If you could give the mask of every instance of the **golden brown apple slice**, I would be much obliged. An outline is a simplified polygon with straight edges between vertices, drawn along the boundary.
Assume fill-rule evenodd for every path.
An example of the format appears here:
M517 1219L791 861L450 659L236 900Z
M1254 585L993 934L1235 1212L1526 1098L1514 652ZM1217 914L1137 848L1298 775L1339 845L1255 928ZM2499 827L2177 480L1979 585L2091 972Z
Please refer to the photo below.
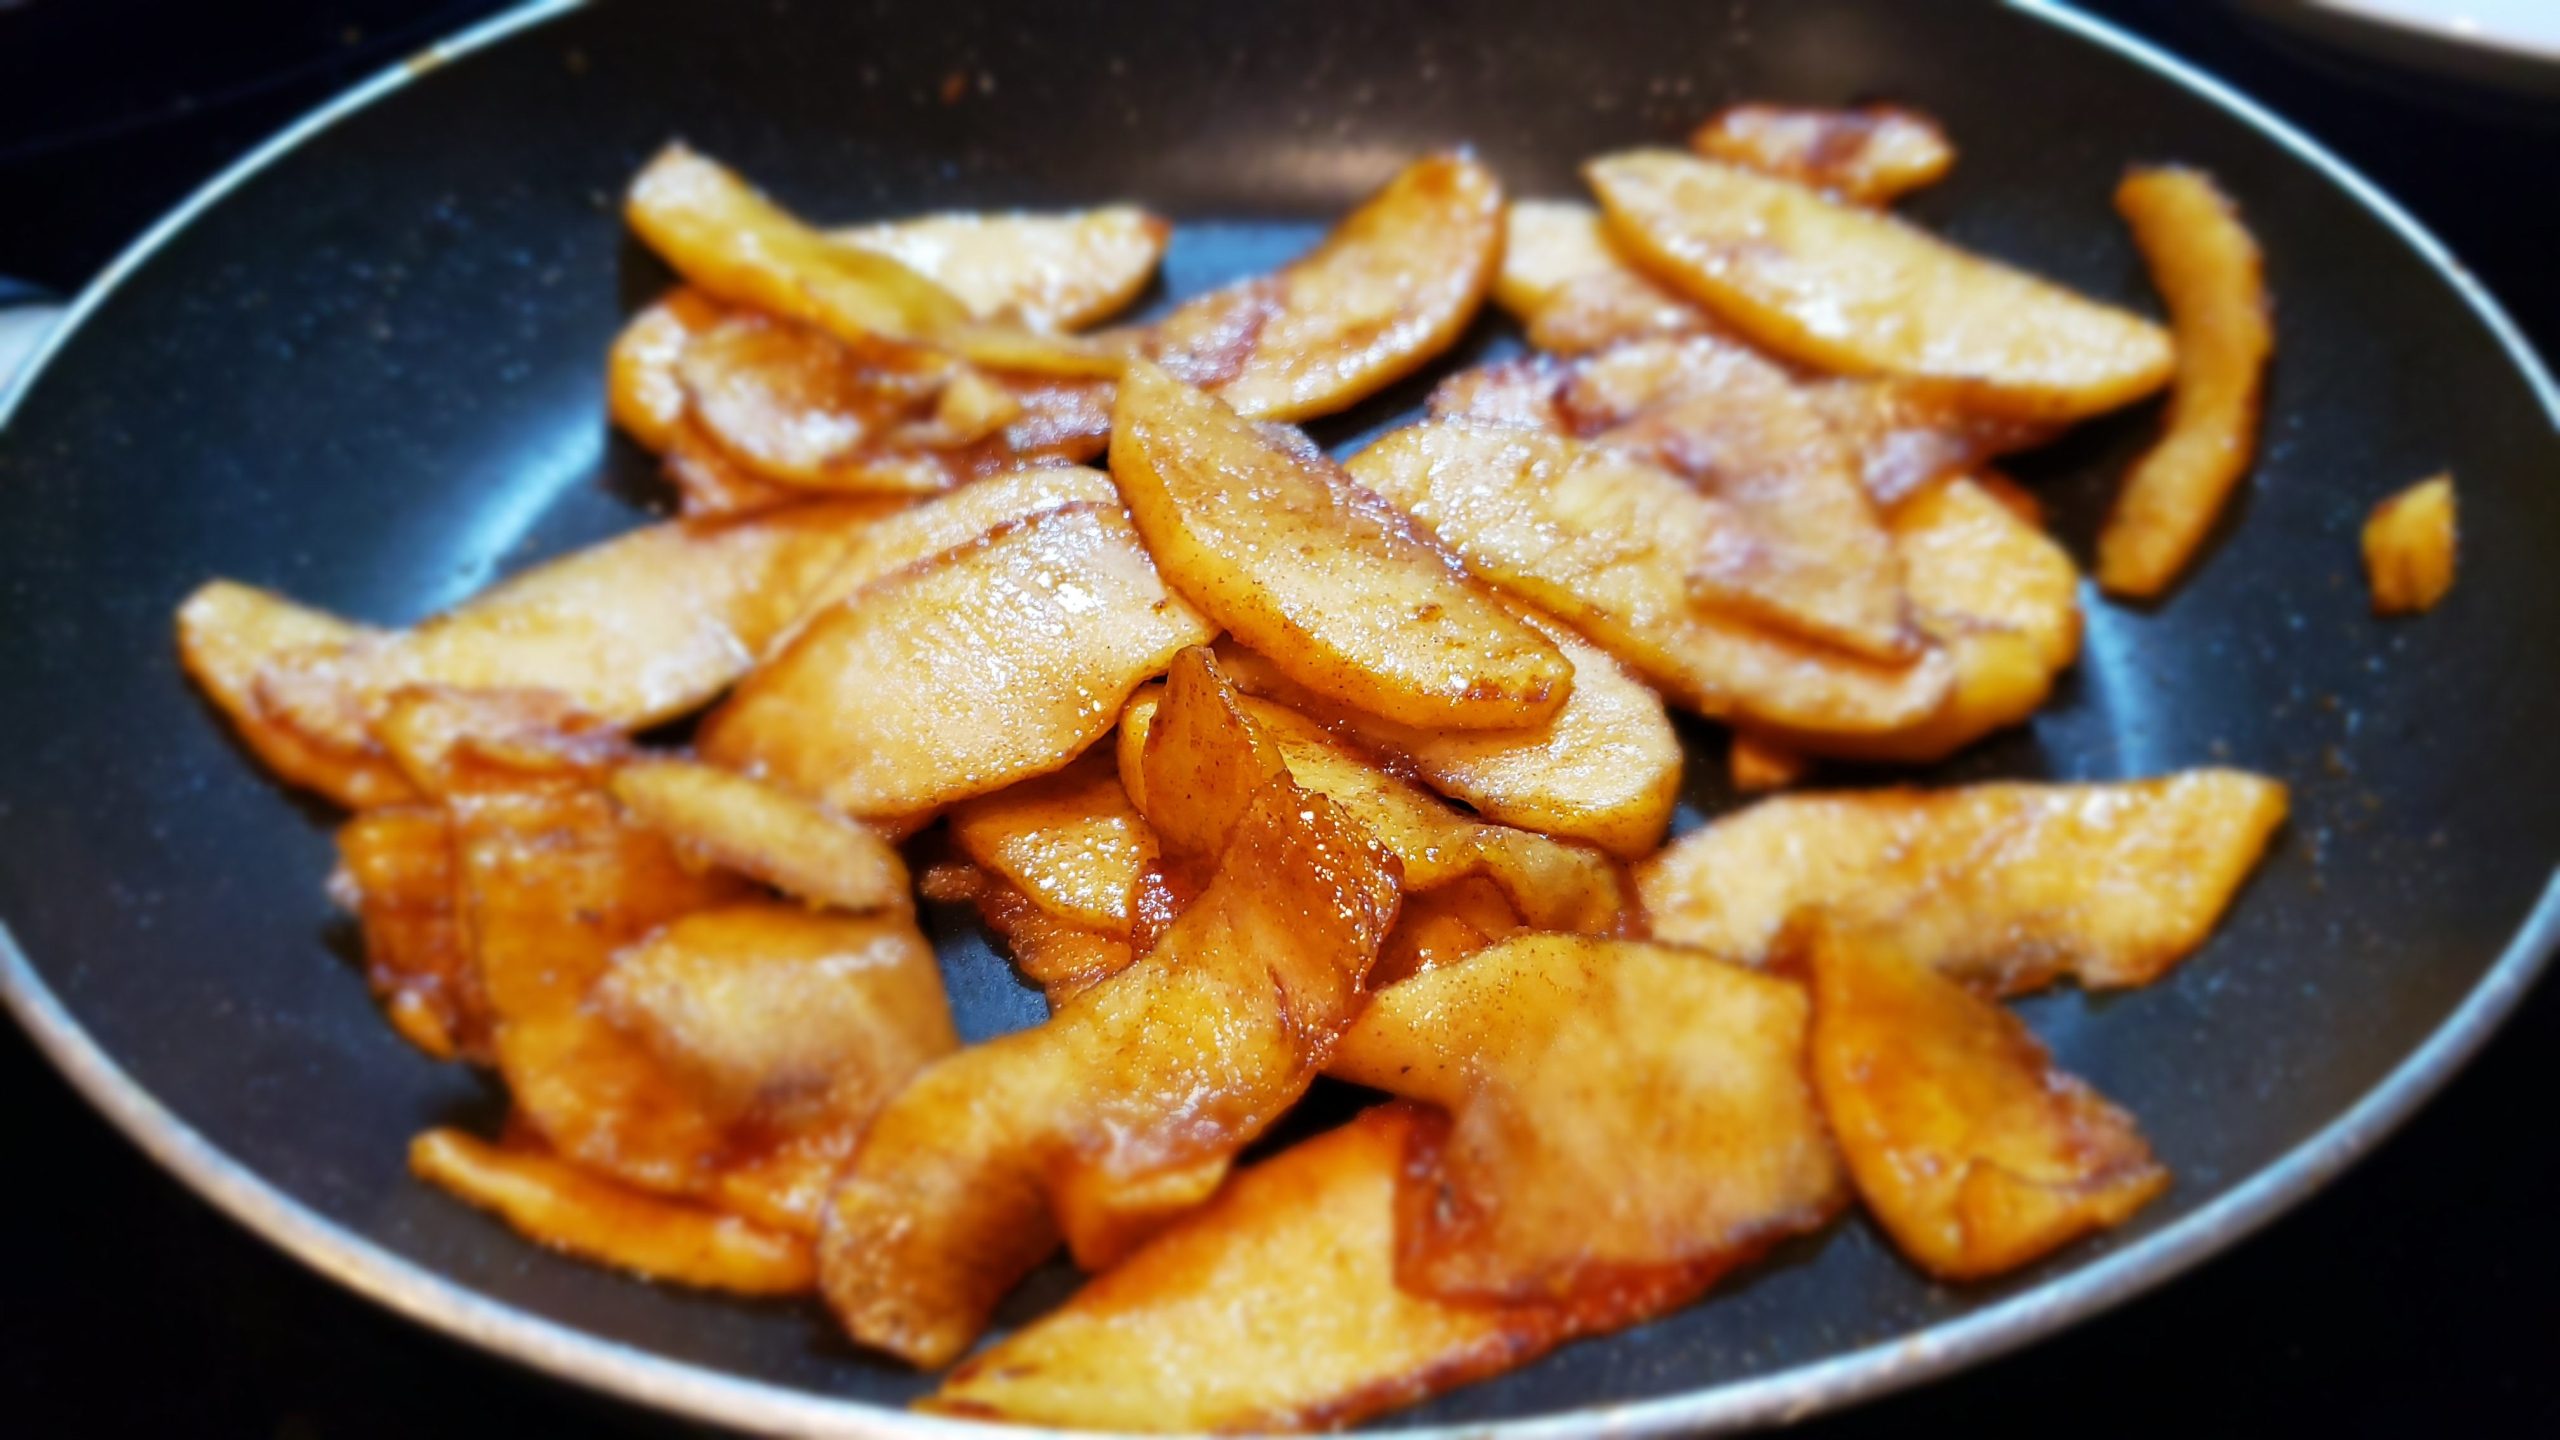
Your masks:
M1789 923L1818 911L1849 919L1889 919L1931 963L1961 978L2007 994L2032 989L2066 973L2090 988L2147 984L2202 944L2258 860L2287 808L2282 784L2238 771L2206 769L2135 782L2064 784L2000 783L1929 792L1905 789L1772 798L1685 836L1637 870L1636 881L1656 938L1750 965L1770 962Z
M625 196L624 214L633 231L694 287L730 304L813 325L851 343L877 338L925 342L988 366L1072 375L1109 375L1117 372L1119 359L1097 346L974 318L959 297L885 253L832 239L789 214L723 166L676 143L660 151L636 176Z
M2452 475L2446 471L2386 498L2370 512L2359 537L2376 615L2422 613L2432 608L2448 594L2455 577L2458 547L2457 507Z
M1483 877L1470 877L1422 894L1408 895L1367 981L1374 994L1406 978L1460 960L1526 929L1526 923L1498 885Z
M827 232L832 241L889 256L949 291L979 321L1014 322L1041 331L1077 330L1101 321L1130 304L1152 279L1171 233L1171 223L1136 206L1114 205L1061 213L954 212L837 228Z
M1216 1199L1055 1309L956 1369L923 1408L943 1414L1045 1426L1151 1432L1323 1430L1337 1428L1528 1363L1574 1334L1573 1316L1557 1305L1459 1305L1410 1293L1395 1282L1396 1187L1412 1131L1428 1119L1419 1108L1385 1105L1243 1171Z
M1437 420L1390 433L1348 462L1352 477L1414 515L1484 578L1573 625L1679 702L1713 717L1751 720L1829 733L1875 733L1909 726L1938 709L1952 684L1952 666L1933 648L1907 665L1885 665L1783 635L1694 603L1687 580L1696 557L1739 531L1731 512L1678 479L1623 452L1529 430Z
M1111 751L1097 746L1065 769L956 806L949 819L952 840L973 862L1064 923L1125 940L1133 930L1132 902L1143 870L1156 860L1157 846L1153 832L1123 791Z
M1825 1111L1865 1203L1906 1256L1936 1277L1975 1280L2020 1266L2086 1234L2121 1223L2167 1188L2171 1176L2153 1157L2130 1116L2059 1068L2016 1017L1907 951L1889 931L1819 929L1808 944L1814 986L1813 1071Z
M2077 659L2081 630L2077 570L2065 549L1999 497L2000 481L1987 477L1947 479L1891 513L1888 523L1919 628L1949 655L1955 668L1955 685L1942 706L1925 720L1897 732L1851 736L1774 732L1760 738L1812 753L1843 758L1914 763L1933 763L1994 731L2027 721L2047 699L2059 674Z
M361 924L368 982L395 1030L434 1058L489 1060L491 1015L459 916L451 820L440 805L403 805L377 808L352 818L337 834L341 868L332 879L332 892L353 905Z
M617 952L677 916L739 898L736 882L717 872L697 876L681 864L665 840L621 822L610 800L598 791L574 787L502 790L453 796L458 883L464 920L495 1025L496 1061L523 1118L563 1157L644 1189L673 1194L699 1193L722 1160L727 1141L721 1124L647 1049L592 1010L587 1002Z
M1618 238L1641 263L1757 343L1786 358L1838 373L1899 375L1945 385L1973 408L2027 420L2068 421L2122 406L2166 384L2174 363L2168 334L2149 321L1947 244L1889 215L1832 200L1802 186L1674 151L1638 150L1602 157L1584 167Z
M1396 911L1396 866L1327 801L1275 780L1238 825L1216 877L1145 959L1067 1001L1045 1024L969 1048L929 1068L872 1122L831 1198L820 1255L824 1293L855 1339L927 1367L950 1362L978 1335L995 1303L1065 1235L1089 1267L1113 1262L1172 1216L1209 1198L1234 1154L1300 1095L1365 996L1359 986Z
M1020 522L1077 504L1116 508L1120 498L1107 477L1097 470L1071 466L1033 466L986 478L954 492L891 514L853 536L840 560L812 593L799 622L766 651L774 655L811 621L857 591L902 570L957 549Z
M1840 109L1743 103L1719 111L1690 135L1689 146L1697 154L1825 191L1856 204L1880 205L1939 180L1955 162L1955 148L1935 120L1920 112L1881 103Z
M2142 598L2160 595L2193 558L2255 453L2264 375L2275 344L2262 255L2233 204L2203 172L2177 167L2137 169L2118 186L2115 203L2132 230L2170 313L2177 367L2163 436L2129 471L2098 541L2098 580L2111 593Z
M613 957L589 1000L594 1009L644 1043L706 1109L728 1123L753 1117L768 1129L838 1121L860 1125L926 1065L958 1048L931 948L905 911L859 916L814 912L790 903L749 901L683 915Z
M1112 477L1166 578L1214 621L1266 655L1293 679L1329 697L1408 724L1464 729L1517 727L1551 718L1570 692L1572 668L1550 640L1513 618L1443 547L1324 457L1279 443L1216 399L1143 362L1134 362L1121 385L1111 448Z
M1477 311L1494 276L1502 246L1502 191L1493 173L1467 155L1443 152L1412 163L1339 223L1320 247L1274 275L1192 299L1145 333L1139 344L1156 361L1194 383L1216 391L1240 414L1256 419L1294 421L1344 409L1421 367L1455 341Z
M1532 934L1505 941L1381 990L1335 1055L1329 1073L1446 1108L1452 1122L1409 1155L1400 1215L1398 1277L1410 1289L1449 1300L1569 1299L1596 1310L1621 1296L1698 1290L1779 1240L1821 1226L1847 1203L1847 1184L1802 1066L1809 1006L1802 986L1665 946Z
M1071 505L890 576L815 618L779 656L745 680L701 728L697 747L709 762L762 775L860 819L902 820L1060 768L1112 727L1121 701L1184 646L1207 640L1210 628L1163 586L1134 532L1116 509Z
M876 831L825 806L747 776L690 761L657 759L620 766L609 783L613 796L635 821L667 837L693 859L737 872L810 903L856 912L901 908L909 903L908 874L895 848Z
M857 532L885 512L879 501L840 501L797 506L736 520L656 524L542 564L406 631L378 637L263 677L260 700L308 736L348 750L368 747L367 729L400 687L430 685L475 689L548 689L615 727L638 729L689 713L738 679L799 610Z
M1559 411L1576 434L1644 456L1727 505L1741 523L1743 539L1696 556L1689 578L1694 594L1769 624L1885 662L1908 660L1918 649L1890 540L1861 481L1856 456L1790 374L1737 343L1706 336L1618 345L1578 363L1558 394Z
M807 1292L815 1286L815 1264L808 1241L742 1219L625 1187L539 1150L492 1146L452 1129L423 1132L410 1143L411 1171L466 1202L496 1214L524 1236L554 1249L645 1278L751 1295L781 1295Z
M1491 880L1534 927L1604 934L1616 929L1628 899L1616 862L1597 850L1529 831L1491 824L1457 811L1418 785L1394 775L1313 722L1273 702L1239 696L1235 703L1254 731L1266 737L1296 783L1335 802L1400 860L1404 888L1419 893L1478 876ZM1140 690L1123 712L1119 739L1121 772L1133 803L1154 822L1172 851L1181 819L1165 812L1199 807L1207 786L1155 788L1164 775L1165 758L1152 730L1172 690Z
M333 725L324 732L297 728L288 714L263 704L260 698L261 680L277 668L333 663L349 650L381 644L383 633L295 603L266 590L218 579L195 590L177 610L177 635L182 667L231 723L244 744L282 781L310 789L351 810L417 800L417 791L366 736Z
M691 336L676 364L690 424L728 459L756 478L804 490L856 493L934 493L986 474L1037 462L1077 463L1100 455L1109 431L1111 386L1105 382L980 369L927 349L879 342L851 347L817 330L750 312L738 312Z
M1700 308L1624 261L1597 210L1579 202L1516 200L1506 208L1504 257L1492 291L1493 299L1522 323L1533 346L1556 354L1579 354L1631 339L1719 332L1722 327Z
M1220 664L1241 689L1288 706L1493 821L1566 839L1586 841L1625 859L1637 859L1658 847L1676 801L1684 756L1661 699L1614 658L1560 622L1531 610L1514 608L1519 618L1551 639L1574 667L1573 691L1551 721L1515 730L1443 731L1408 726L1324 699L1291 681L1265 658L1222 637L1216 649Z

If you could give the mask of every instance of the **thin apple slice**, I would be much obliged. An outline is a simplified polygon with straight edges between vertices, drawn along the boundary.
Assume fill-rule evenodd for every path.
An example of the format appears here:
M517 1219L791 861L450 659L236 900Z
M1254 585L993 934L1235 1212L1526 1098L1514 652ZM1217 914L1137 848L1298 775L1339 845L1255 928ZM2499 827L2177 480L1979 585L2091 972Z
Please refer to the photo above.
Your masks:
M1719 111L1690 135L1689 146L1696 154L1825 191L1859 205L1881 205L1942 178L1956 160L1954 147L1936 120L1919 112L1883 103L1838 109L1742 103Z
M1817 928L1806 948L1816 996L1811 1071L1862 1198L1905 1255L1939 1279L1973 1280L2016 1268L2086 1234L2121 1223L2167 1188L2172 1177L2154 1158L2131 1116L2058 1067L2014 1014L1941 973L1889 931Z
M1629 901L1618 865L1597 849L1476 819L1390 771L1307 718L1271 701L1236 695L1232 702L1248 727L1267 742L1296 783L1335 802L1400 860L1404 888L1418 894L1476 877L1492 880L1533 927L1583 933L1609 933L1617 928ZM1204 809L1202 797L1225 785L1157 789L1168 760L1152 733L1160 705L1173 688L1166 688L1140 690L1123 711L1119 740L1121 771L1132 801L1165 835L1169 851L1183 823L1179 811ZM1251 769L1235 765L1228 772L1237 794ZM1174 774L1199 775L1205 767L1186 764Z
M730 1215L631 1189L537 1149L492 1146L454 1129L424 1131L411 1142L408 1161L414 1174L476 1207L495 1213L521 1234L550 1248L649 1279L756 1296L800 1294L815 1288L817 1268L807 1240Z
M1018 323L1038 331L1072 331L1097 323L1129 305L1152 279L1171 233L1170 222L1135 206L1114 205L1061 213L953 212L837 228L827 232L831 241L891 257L949 291L979 321Z
M1290 680L1265 658L1223 637L1217 644L1219 662L1232 679L1247 692L1280 702L1494 821L1564 839L1586 841L1624 859L1637 859L1657 848L1674 809L1685 756L1661 699L1615 658L1557 620L1517 606L1514 614L1553 641L1574 667L1573 691L1551 721L1514 730L1448 731L1408 726L1327 700Z
M296 603L268 591L226 580L214 580L198 588L178 607L176 628L182 668L231 723L243 743L278 777L351 809L410 803L418 792L361 729L351 734L335 723L308 731L294 724L290 715L261 701L262 681L277 669L334 664L350 651L383 644L384 633Z
M1785 358L1839 373L1897 375L1943 384L1974 408L2027 420L2066 421L2120 407L2155 391L2169 380L2174 359L2168 333L2147 320L1945 243L1890 215L1825 198L1809 188L1671 150L1639 150L1601 157L1584 168L1617 237L1643 265L1756 342Z
M1185 646L1206 642L1212 629L1164 587L1135 534L1117 508L1070 504L896 573L820 614L703 723L697 749L710 762L758 774L864 820L905 821L1062 767L1112 728L1122 701Z
M1847 1182L1802 1065L1810 1003L1801 985L1664 946L1556 935L1514 937L1381 990L1338 1050L1328 1073L1446 1108L1451 1120L1410 1149L1401 1191L1398 1278L1407 1288L1448 1300L1507 1301L1567 1299L1594 1311L1632 1293L1641 1312L1662 1294L1694 1294L1779 1240L1820 1227L1847 1205Z
M1569 622L1679 702L1712 717L1743 719L1829 733L1872 733L1907 727L1937 710L1952 684L1952 665L1933 647L1906 665L1885 665L1778 633L1694 603L1688 581L1697 556L1741 533L1730 510L1639 458L1548 433L1437 420L1391 433L1348 462L1354 478L1418 518L1484 579Z
M1397 1186L1412 1133L1430 1119L1419 1107L1397 1104L1374 1108L1343 1127L1294 1146L1243 1172L1210 1204L1051 1311L960 1366L921 1408L947 1415L1031 1425L1130 1432L1318 1431L1347 1427L1374 1415L1529 1363L1576 1334L1575 1317L1562 1305L1459 1305L1411 1293L1396 1283Z
M1493 173L1464 153L1442 153L1412 163L1339 223L1321 246L1276 274L1194 298L1139 337L1140 348L1168 369L1220 394L1239 413L1254 419L1295 421L1344 409L1411 373L1453 344L1477 311L1492 281L1502 248L1502 190Z
M950 816L950 834L963 854L1063 923L1125 940L1133 931L1133 900L1143 872L1157 857L1155 834L1122 790L1112 752L1097 746L1065 769L959 805Z
M372 638L263 677L260 700L304 733L344 750L363 751L391 693L408 686L553 690L580 709L622 729L644 728L691 712L739 678L800 609L858 532L887 511L883 501L817 502L730 521L664 523L643 528L540 565L404 632Z
M1730 507L1748 533L1749 545L1719 548L1699 557L1689 577L1698 595L1767 623L1882 661L1908 660L1918 649L1893 548L1859 473L1857 457L1790 374L1740 344L1707 336L1614 346L1576 365L1558 395L1559 411L1576 434L1645 456Z
M2067 784L1999 783L1930 792L1907 789L1774 797L1684 836L1636 872L1654 938L1750 965L1771 963L1790 924L1816 913L1892 926L1942 970L2004 993L2019 993L2068 973L2093 989L2149 984L2203 943L2255 866L2286 811L2286 789L2275 781L2238 771L2205 769L2134 782Z
M1514 618L1437 542L1323 456L1277 442L1221 401L1143 362L1133 362L1121 385L1111 444L1112 475L1146 544L1171 583L1218 624L1264 654L1294 680L1334 699L1409 725L1467 729L1511 728L1549 720L1564 703L1572 683L1571 666L1549 639Z
M1119 357L1091 344L976 319L955 295L887 254L831 239L783 210L729 169L677 143L662 150L633 178L623 209L631 228L694 287L730 304L814 325L852 344L876 338L924 342L990 367L1069 375L1116 374Z
M855 1339L925 1367L950 1363L977 1337L997 1301L1065 1236L1088 1267L1109 1264L1215 1191L1234 1155L1300 1096L1365 997L1360 984L1396 911L1396 866L1330 804L1280 779L1270 783L1238 824L1214 879L1144 959L1066 1002L1044 1024L966 1049L926 1071L872 1122L832 1196L820 1253L824 1293Z

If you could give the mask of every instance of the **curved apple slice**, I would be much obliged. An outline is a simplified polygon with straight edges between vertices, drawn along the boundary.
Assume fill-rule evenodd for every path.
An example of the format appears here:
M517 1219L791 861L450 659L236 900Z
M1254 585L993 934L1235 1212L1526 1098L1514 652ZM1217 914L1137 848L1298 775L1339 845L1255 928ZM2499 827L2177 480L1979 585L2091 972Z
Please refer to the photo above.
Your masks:
M1502 190L1489 169L1463 153L1441 153L1411 164L1342 221L1316 250L1275 274L1192 299L1144 334L1140 344L1159 363L1221 394L1239 413L1255 419L1298 420L1343 409L1416 370L1455 341L1477 311L1492 281L1502 249Z
M1225 404L1145 362L1133 362L1121 385L1110 448L1113 477L1139 530L1170 583L1213 619L1306 687L1405 724L1474 729L1515 727L1548 719L1565 703L1572 668L1552 642L1513 617L1435 540L1320 454L1278 441Z
M1974 408L2024 419L2070 420L2116 408L2161 388L2174 368L2169 334L2156 324L2010 267L1963 251L1886 214L1831 200L1806 187L1670 150L1638 150L1595 159L1584 168L1618 238L1641 263L1756 342L1786 358L1844 374L1906 376L1947 386Z
M1089 326L1126 307L1147 286L1161 259L1172 227L1165 219L1134 206L1118 205L1055 214L953 212L837 228L827 232L833 241L891 257L951 292L979 321L1014 321L1036 330L1074 330Z
M1952 665L1933 647L1906 665L1889 666L1781 634L1694 602L1688 574L1715 545L1744 542L1732 511L1634 456L1547 433L1439 420L1393 432L1348 462L1353 477L1414 515L1482 577L1575 625L1676 700L1704 714L1831 733L1873 733L1909 727L1936 711L1952 685Z

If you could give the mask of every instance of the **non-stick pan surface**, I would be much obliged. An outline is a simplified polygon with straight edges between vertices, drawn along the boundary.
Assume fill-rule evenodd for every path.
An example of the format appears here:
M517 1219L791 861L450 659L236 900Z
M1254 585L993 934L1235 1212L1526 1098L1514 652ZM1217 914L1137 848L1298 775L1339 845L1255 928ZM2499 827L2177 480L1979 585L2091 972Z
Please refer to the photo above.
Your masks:
M1599 149L1670 139L1722 100L1896 98L1941 115L1964 149L1955 175L1910 208L1955 238L2129 305L2154 305L2106 196L2129 160L2206 164L2241 201L2268 254L2281 340L2256 482L2197 573L2155 610L2091 604L2086 655L2045 715L1925 779L2130 776L2213 762L2267 770L2295 786L2296 818L2212 945L2160 986L2103 1000L2065 989L2022 1007L2066 1064L2136 1111L2179 1183L2131 1226L1994 1286L1930 1286L1856 1221L1780 1253L1691 1310L1399 1415L1388 1424L1549 1420L1549 1433L1688 1427L1799 1414L2022 1341L2177 1270L2297 1199L2423 1097L2512 1004L2551 938L2540 901L2560 850L2560 671L2548 658L2560 617L2560 458L2548 383L2487 301L2398 213L2282 127L2065 13L1852 1L1185 5L627 3L520 14L412 64L230 175L120 264L21 395L0 439L0 833L0 972L18 1015L92 1097L188 1181L301 1257L416 1317L613 1391L744 1425L876 1434L922 1425L894 1409L930 1382L852 1351L812 1305L742 1303L647 1286L549 1255L407 1177L402 1147L423 1126L495 1116L491 1085L410 1051L378 1017L320 881L331 866L330 819L266 780L179 676L170 608L202 578L231 574L368 620L411 620L536 557L627 527L665 501L648 461L605 430L601 355L622 314L666 279L621 233L617 189L654 145L681 134L823 218L1135 198L1182 220L1163 291L1176 296L1284 258L1412 153L1469 140L1520 193L1572 193L1574 163ZM2463 578L2442 610L2411 622L2371 620L2356 563L2355 526L2378 495L2449 466L2464 498ZM2021 464L2083 556L2113 479L2157 423L2146 410L2104 422ZM973 1038L1027 1023L1041 1007L965 922L936 916L962 1029ZM1716 736L1699 726L1684 826L1727 807ZM1319 430L1340 444L1413 408L1419 383ZM1020 1319L1073 1283L1046 1273L1009 1313ZM1517 343L1487 318L1469 351Z

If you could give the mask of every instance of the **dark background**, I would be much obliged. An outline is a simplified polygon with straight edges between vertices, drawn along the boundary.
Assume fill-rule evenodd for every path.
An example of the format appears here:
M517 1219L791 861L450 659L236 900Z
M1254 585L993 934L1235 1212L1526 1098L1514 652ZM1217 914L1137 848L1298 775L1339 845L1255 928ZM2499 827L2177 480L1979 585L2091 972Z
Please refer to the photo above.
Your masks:
M2291 1218L2200 1272L2032 1351L1805 1428L1826 1439L2030 1425L2087 1436L2205 1433L2560 1433L2560 1168L2541 1132L2560 998L2546 986L2463 1076L2384 1150ZM269 1251L168 1180L89 1112L12 1029L0 1026L0 1245L0 1434L348 1437L674 1432L677 1428L513 1369L382 1314ZM0 0L0 276L70 293L165 208L222 165L328 95L494 7L483 0L260 0L172 5L123 0ZM2542 210L2560 178L2560 106L2381 73L2281 38L2200 0L2095 0L2088 5L2220 74L2309 130L2404 201L2490 286L2546 354L2560 353L2560 271Z

